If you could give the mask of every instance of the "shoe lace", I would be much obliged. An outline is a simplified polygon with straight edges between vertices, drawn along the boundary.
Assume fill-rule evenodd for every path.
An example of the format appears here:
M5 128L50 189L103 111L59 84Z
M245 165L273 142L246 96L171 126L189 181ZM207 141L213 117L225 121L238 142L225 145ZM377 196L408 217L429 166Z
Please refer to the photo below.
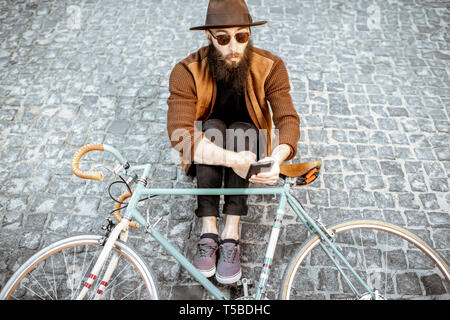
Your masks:
M232 263L236 256L237 250L237 246L234 246L231 250L228 246L228 248L226 248L223 246L221 246L220 249L220 254L224 261L228 263Z
M199 255L202 257L210 257L214 254L216 247L217 246L203 243L199 243L198 245Z

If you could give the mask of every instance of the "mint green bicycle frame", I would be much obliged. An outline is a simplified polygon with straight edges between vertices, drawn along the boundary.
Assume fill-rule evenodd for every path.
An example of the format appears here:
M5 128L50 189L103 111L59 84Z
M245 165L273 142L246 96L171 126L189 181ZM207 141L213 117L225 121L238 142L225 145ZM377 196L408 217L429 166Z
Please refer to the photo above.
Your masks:
M146 188L143 184L138 183L129 201L124 217L130 219L134 219L141 225L146 228L153 238L191 274L203 287L217 299L229 299L217 287L198 271L198 269L181 253L153 226L149 225L145 219L136 208L137 202L145 196L160 195L261 195L266 194L279 195L280 199L273 224L260 276L254 297L254 299L261 299L263 293L268 280L282 222L287 204L291 207L301 222L307 227L310 232L318 234L325 242L329 247L328 249L324 243L320 242L320 245L327 255L338 269L354 293L359 297L361 296L330 252L330 248L344 264L367 292L375 299L375 294L360 277L354 269L341 253L340 249L334 245L324 231L304 210L299 202L290 193L290 183L285 183L283 187L260 188L205 188L187 189L179 188L175 189L167 188L160 188L152 189ZM125 170L127 174L137 171L144 171L140 179L144 180L149 176L150 168L150 164L138 166L132 166ZM110 146L103 145L105 151L111 152L124 167L127 162L116 149Z

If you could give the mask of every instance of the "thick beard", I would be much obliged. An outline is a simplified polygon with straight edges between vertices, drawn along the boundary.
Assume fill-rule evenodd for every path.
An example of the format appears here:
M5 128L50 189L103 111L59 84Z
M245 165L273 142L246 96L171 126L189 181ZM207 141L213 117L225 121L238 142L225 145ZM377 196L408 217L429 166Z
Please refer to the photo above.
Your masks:
M209 47L207 59L210 71L214 80L223 82L234 89L237 94L242 94L244 91L247 85L248 74L251 62L252 43L250 39L242 57L238 63L233 62L230 64L226 62L223 56L215 47L211 42Z

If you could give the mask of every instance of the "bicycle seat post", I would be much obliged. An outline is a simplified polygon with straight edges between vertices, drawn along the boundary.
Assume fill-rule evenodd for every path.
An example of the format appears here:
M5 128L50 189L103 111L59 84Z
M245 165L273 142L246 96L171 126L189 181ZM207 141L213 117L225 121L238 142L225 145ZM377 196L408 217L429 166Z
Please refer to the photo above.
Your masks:
M289 185L291 187L295 185L296 183L296 178L292 177L285 177L285 180L284 185Z

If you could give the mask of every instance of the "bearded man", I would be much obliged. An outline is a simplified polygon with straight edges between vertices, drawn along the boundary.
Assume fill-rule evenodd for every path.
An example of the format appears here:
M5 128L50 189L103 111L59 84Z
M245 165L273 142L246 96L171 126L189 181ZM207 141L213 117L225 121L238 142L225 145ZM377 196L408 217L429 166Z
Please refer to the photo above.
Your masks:
M280 176L280 164L295 157L300 134L299 119L292 102L288 73L282 60L268 51L254 47L251 40L251 27L264 24L268 21L253 22L244 0L209 0L205 25L191 28L189 30L204 30L209 45L201 48L176 64L170 75L167 120L167 129L173 147L180 152L182 167L187 175L196 176L198 188L221 188L223 183L225 188L247 188L251 183L275 184ZM241 276L239 236L240 218L248 213L247 195L230 195L224 197L223 214L227 216L220 237L216 221L219 216L220 196L198 195L197 200L198 206L195 213L201 219L202 227L198 248L193 263L206 278L215 275L218 282L228 284L238 281ZM246 178L250 165L257 160L274 160L271 169ZM273 136L272 121L278 133L278 144L273 146Z

